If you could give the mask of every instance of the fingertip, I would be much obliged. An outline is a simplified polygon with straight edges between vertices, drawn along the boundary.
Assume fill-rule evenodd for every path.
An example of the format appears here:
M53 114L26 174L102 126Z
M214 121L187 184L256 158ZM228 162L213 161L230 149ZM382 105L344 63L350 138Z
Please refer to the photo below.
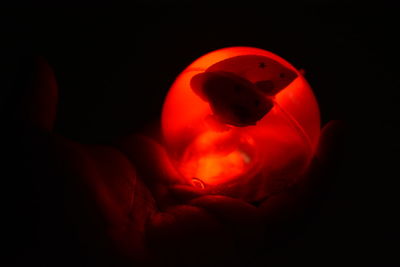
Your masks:
M53 129L56 116L57 103L58 99L58 91L56 79L53 70L46 60L42 56L37 56L34 60L33 80L28 84L22 101L23 119L25 123L39 129L47 131L52 131Z
M322 128L318 148L316 152L316 157L323 165L327 165L336 164L340 159L343 155L347 140L347 135L349 127L346 122L339 120L331 120Z
M194 206L200 207L204 209L218 217L224 221L229 222L234 222L241 225L245 225L253 223L257 221L257 208L250 204L242 200L220 195L207 195L191 200L189 203Z
M192 199L200 197L208 193L205 189L197 188L191 185L178 184L170 187L169 190L172 196L183 202L186 202L192 200Z
M136 168L140 177L149 185L162 184L171 185L183 182L181 177L173 165L169 156L163 146L151 138L143 135L134 134L130 136L120 140L115 144L128 158Z
M155 255L154 260L163 262L162 266L193 266L193 260L196 260L196 266L203 266L212 259L214 261L226 258L232 251L232 241L220 222L202 208L189 205L179 205L173 207L162 213L158 213L151 217L146 231L148 248Z

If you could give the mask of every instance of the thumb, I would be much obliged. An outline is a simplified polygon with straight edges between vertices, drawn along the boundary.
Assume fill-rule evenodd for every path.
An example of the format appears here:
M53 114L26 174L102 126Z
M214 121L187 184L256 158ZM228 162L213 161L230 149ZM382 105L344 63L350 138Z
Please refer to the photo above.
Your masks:
M53 129L56 116L56 112L58 95L58 91L57 84L54 73L52 69L45 59L41 57L38 57L34 60L33 69L28 75L30 77L20 77L23 79L27 79L25 83L23 83L22 94L22 99L17 104L16 116L26 127L32 127L49 132Z

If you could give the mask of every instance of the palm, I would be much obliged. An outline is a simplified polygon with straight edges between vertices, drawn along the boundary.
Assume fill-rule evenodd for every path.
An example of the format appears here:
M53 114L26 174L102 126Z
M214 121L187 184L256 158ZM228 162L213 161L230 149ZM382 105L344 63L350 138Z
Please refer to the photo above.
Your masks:
M73 199L71 213L77 215L95 216L100 223L110 247L129 261L146 263L150 262L188 265L205 264L212 259L213 263L233 263L240 257L247 257L257 246L266 243L265 236L271 237L269 230L278 225L283 220L290 220L295 214L293 207L300 207L309 179L305 179L296 189L271 197L256 207L238 199L214 195L209 195L184 184L174 172L162 147L152 140L142 136L131 136L119 142L115 147L87 145L77 143L55 134L50 134L54 120L57 85L53 82L47 82L55 79L47 65L42 63L39 75L40 83L30 104L33 108L38 104L45 102L46 112L35 112L29 118L41 139L45 143L57 177L62 178L68 183L68 188ZM81 218L79 222L86 220ZM88 234L87 238L93 238Z

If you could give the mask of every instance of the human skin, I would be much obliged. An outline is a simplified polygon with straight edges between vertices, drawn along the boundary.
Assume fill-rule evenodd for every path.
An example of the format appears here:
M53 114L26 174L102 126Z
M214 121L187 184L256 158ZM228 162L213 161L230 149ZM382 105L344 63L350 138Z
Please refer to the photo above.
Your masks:
M127 264L141 264L147 266L169 265L174 266L240 265L259 252L271 248L277 240L282 240L312 204L321 188L321 184L329 177L335 167L341 147L338 143L343 135L343 125L337 121L327 123L322 130L318 150L307 172L297 179L297 183L286 190L271 196L259 203L248 203L242 200L220 195L209 194L184 182L176 172L167 154L160 141L143 134L136 133L116 141L113 145L96 145L82 144L64 137L53 131L56 118L58 92L56 79L50 66L42 59L37 59L35 80L21 100L21 111L18 120L24 128L22 145L29 155L35 158L35 151L40 150L40 156L34 160L33 168L34 172L45 172L48 176L63 182L65 212L78 229L84 244L98 248L97 242L104 244L99 251L106 251L113 255L111 261ZM48 183L47 179L39 179L37 183Z

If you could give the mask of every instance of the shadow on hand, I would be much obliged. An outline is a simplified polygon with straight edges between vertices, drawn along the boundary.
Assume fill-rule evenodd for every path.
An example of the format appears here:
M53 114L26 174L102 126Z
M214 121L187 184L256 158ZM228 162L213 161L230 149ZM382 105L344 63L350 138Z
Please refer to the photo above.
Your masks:
M24 171L16 173L31 186L32 190L27 196L31 196L37 213L30 214L34 219L26 222L35 233L33 239L38 242L28 255L49 265L58 265L61 258L65 265L77 264L78 259L84 266L113 266L134 264L176 266L245 266L256 265L257 261L283 244L302 227L309 213L316 209L319 200L335 175L343 150L345 128L343 123L336 121L328 123L322 130L318 151L306 175L297 183L279 194L274 195L255 205L231 197L208 194L189 185L177 174L164 149L157 141L148 137L135 135L120 141L114 146L88 145L69 140L53 132L57 101L57 86L53 72L44 60L38 59L36 77L19 104L15 119L21 122L16 132L17 150L23 152L23 159L18 161L18 156L12 153L15 167L22 164Z

